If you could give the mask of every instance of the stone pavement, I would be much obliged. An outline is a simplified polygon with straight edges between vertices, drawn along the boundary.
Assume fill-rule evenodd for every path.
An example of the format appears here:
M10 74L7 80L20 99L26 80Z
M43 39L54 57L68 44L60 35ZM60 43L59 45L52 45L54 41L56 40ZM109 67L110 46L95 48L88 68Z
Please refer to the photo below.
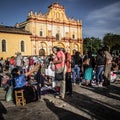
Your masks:
M44 95L42 95L42 97L40 101L30 103L23 107L24 106L16 106L11 102L6 102L4 99L5 92L1 89L0 90L0 120L4 119L5 120L120 120L120 84L113 84L107 88L103 87L104 88L98 87L89 87L76 85L74 86L73 84L73 95L72 97L68 96L66 96L64 100L59 99L55 98L54 97L52 94Z

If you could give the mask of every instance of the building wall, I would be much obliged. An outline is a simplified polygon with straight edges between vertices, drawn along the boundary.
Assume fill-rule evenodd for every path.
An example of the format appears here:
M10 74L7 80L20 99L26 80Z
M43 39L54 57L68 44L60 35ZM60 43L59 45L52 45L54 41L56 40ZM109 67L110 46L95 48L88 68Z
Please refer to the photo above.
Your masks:
M8 57L15 56L15 52L19 51L20 53L20 42L22 39L25 43L25 52L22 52L22 55L26 56L27 55L39 55L41 49L44 49L45 51L45 55L48 55L52 53L52 47L55 46L63 47L64 48L72 54L73 50L75 49L83 53L83 48L82 29L82 22L79 20L75 20L72 18L68 18L66 15L64 7L62 6L58 3L53 3L55 4L51 4L48 8L48 12L46 14L38 13L37 12L33 13L32 11L28 13L28 15L27 20L23 22L16 25L17 28L22 28L31 33L32 35L19 34L13 33L0 33L0 44L1 46L1 42L4 38L6 41L7 48L6 52L2 52L2 47L0 47L0 57L6 58ZM59 34L59 40L56 40L56 34ZM42 31L42 36L40 36L40 31Z
M58 3L53 3L55 4L51 4L48 8L48 12L46 14L38 13L37 12L33 13L32 11L28 13L28 17L26 21L24 22L19 24L20 29L22 27L26 28L24 29L32 33L32 37L31 40L33 44L32 45L36 52L32 53L38 55L39 55L39 51L41 48L45 49L46 55L50 54L51 52L51 48L54 46L58 46L63 47L72 54L73 49L76 49L82 53L83 53L83 48L82 31L82 22L79 20L75 20L72 18L67 18L64 7L62 6ZM56 34L59 34L59 41L56 40ZM43 33L43 36L40 36L40 31L44 32ZM73 37L74 35L74 39Z
M19 51L20 52L25 56L26 55L31 55L32 54L31 47L31 42L30 35L15 34L9 33L0 33L0 57L3 57L4 59L8 58L12 56L15 56L15 53ZM6 52L2 52L2 40L6 40ZM25 48L25 52L21 52L21 46L20 45L21 41L24 41Z

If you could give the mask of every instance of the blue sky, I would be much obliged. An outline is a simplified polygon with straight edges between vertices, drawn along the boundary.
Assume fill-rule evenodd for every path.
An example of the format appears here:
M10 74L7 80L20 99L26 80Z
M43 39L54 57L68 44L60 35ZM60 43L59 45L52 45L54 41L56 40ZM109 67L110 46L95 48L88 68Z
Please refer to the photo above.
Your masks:
M80 19L82 20L83 26L83 37L96 37L103 38L103 37L105 34L110 32L116 34L120 34L120 0L1 0L0 3L0 24L8 25L9 26L13 26L17 23L25 21L27 17L28 12L32 10L33 11L38 13L40 11L44 14L48 11L48 7L51 3L58 2L62 5L64 6L67 17L73 18L77 20Z

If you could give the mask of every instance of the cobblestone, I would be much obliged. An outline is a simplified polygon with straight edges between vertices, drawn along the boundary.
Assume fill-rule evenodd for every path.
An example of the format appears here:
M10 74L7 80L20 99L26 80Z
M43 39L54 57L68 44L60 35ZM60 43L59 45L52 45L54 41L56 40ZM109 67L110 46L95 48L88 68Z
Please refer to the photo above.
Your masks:
M43 95L42 96L40 101L30 103L23 107L24 106L17 106L11 102L6 102L4 98L5 94L6 93L2 90L4 89L0 89L0 115L0 120L4 119L7 120L120 120L120 84L110 84L112 85L107 88L105 87L96 87L98 88L82 86L77 85L73 85L73 95L72 97L68 96L65 97L65 99L58 99L53 97L55 96L51 94Z

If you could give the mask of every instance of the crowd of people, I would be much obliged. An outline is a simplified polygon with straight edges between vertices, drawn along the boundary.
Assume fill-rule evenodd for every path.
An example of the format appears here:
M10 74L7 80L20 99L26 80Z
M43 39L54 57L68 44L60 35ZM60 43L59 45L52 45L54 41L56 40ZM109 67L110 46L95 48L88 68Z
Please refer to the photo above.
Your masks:
M93 56L92 52L93 51L89 50L83 55L79 52L80 51L74 50L72 55L67 51L65 51L65 49L55 46L51 49L53 53L47 56L35 56L23 57L21 53L20 52L16 53L16 56L13 56L5 61L1 57L0 64L0 82L1 86L4 86L4 84L8 84L13 86L13 91L21 89L23 89L27 102L30 102L38 99L41 93L41 88L47 85L51 85L51 88L55 90L55 97L64 99L65 95L67 95L72 96L73 94L72 86L77 84L94 87L93 86L93 80L96 87L109 86L111 81L110 80L111 71L115 71L119 72L120 68L120 56L112 56L109 51L107 47L103 47L102 49L99 49L96 56ZM9 74L9 78L5 83L4 73ZM36 82L36 87L32 84L35 80Z

